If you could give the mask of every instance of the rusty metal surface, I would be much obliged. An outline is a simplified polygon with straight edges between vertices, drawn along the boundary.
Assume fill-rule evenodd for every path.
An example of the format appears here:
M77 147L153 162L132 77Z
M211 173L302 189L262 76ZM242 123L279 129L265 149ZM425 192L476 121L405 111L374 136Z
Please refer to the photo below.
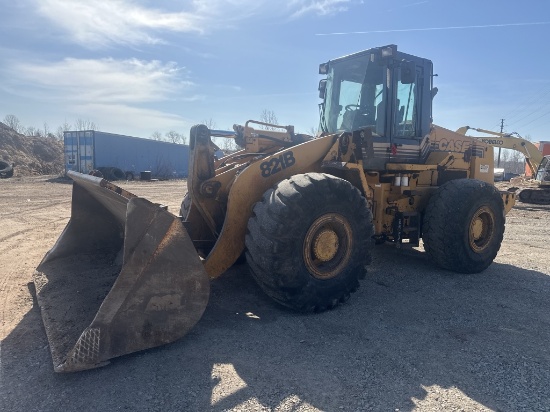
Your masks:
M183 337L201 317L209 298L209 279L188 235L179 219L161 207L121 189L102 179L85 175L70 176L74 179L72 214L69 223L51 251L46 255L34 274L37 296L50 346L55 372L67 372L88 369L104 365L111 358L168 343Z

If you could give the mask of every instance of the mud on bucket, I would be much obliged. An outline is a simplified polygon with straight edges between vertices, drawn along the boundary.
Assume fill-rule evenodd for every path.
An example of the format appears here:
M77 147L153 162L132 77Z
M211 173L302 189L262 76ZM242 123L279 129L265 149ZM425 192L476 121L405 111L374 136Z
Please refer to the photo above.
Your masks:
M179 219L159 206L136 196L100 178L69 172L69 176L74 180L73 187L71 219L53 248L47 253L34 274L37 297L50 346L55 372L66 372L82 370L105 365L111 358L168 343L183 337L201 317L207 304L209 293L209 279L188 235Z

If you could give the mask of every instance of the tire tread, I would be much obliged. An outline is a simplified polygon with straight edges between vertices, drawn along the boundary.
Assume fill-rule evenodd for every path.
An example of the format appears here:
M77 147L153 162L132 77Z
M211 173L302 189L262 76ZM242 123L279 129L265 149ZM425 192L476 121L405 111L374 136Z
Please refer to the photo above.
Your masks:
M253 214L248 224L248 232L245 239L247 260L253 275L260 287L273 299L283 305L302 312L318 312L333 308L339 304L345 302L359 286L359 279L365 276L365 265L369 263L373 232L372 215L366 200L357 189L347 181L328 174L316 173L306 173L281 181L272 189L267 190L260 201L253 207ZM352 227L358 250L362 251L360 258L350 263L352 268L343 269L354 271L354 275L346 275L345 280L339 283L335 282L333 290L327 290L326 284L310 275L303 264L301 249L295 235L300 231L295 228L313 215L327 212L327 205L339 205L352 210L353 219L359 227Z

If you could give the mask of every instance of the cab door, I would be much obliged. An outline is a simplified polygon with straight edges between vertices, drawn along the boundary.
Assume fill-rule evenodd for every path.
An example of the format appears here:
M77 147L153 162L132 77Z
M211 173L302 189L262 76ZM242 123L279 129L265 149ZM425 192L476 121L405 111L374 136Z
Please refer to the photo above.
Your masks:
M390 131L390 162L401 163L416 163L421 160L422 152L422 145L423 137L421 124L422 116L422 95L424 75L422 66L418 65L413 61L405 61L393 68L392 95L392 103L389 112L389 118L387 124Z

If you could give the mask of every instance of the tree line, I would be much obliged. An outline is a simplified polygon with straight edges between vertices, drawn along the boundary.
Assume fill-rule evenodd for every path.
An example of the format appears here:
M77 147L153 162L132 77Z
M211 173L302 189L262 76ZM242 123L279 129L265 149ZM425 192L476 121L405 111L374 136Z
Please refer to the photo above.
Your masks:
M54 139L62 141L64 137L64 132L69 131L90 131L88 130L100 131L99 125L89 120L78 118L72 124L66 121L61 125L53 129L45 121L42 127L26 126L20 121L18 117L12 114L8 114L3 118L3 123L18 133L26 136L48 138ZM173 143L187 144L187 137L172 129L164 134L156 130L150 137L152 140L165 141Z
M56 128L51 128L48 123L44 122L42 127L28 126L23 125L17 116L9 114L3 118L3 123L17 132L26 136L48 138L63 141L65 131L80 131L89 130L100 131L99 125L89 120L78 118L72 124L66 121L61 125ZM170 130L164 133L155 130L148 138L158 141L164 141L172 143L184 144L188 144L188 136L175 130ZM213 138L214 142L225 152L237 150L237 146L234 139L230 138ZM279 124L277 116L273 110L264 109L260 114L259 119L262 122L277 125ZM216 129L216 122L211 118L200 122L211 129ZM311 134L315 135L317 131L316 128L311 128ZM268 126L261 126L261 128L268 129L275 129L274 127ZM227 130L233 130L231 125Z
M2 122L7 126L11 128L18 133L30 137L38 137L49 138L59 140L63 140L63 135L65 131L74 130L80 131L87 130L100 130L94 122L80 118L75 120L73 124L69 123L66 121L61 125L56 128L52 129L47 122L43 123L42 127L26 126L20 121L18 117L12 114L8 114L4 118Z
M508 149L503 149L501 152L500 162L498 162L498 152L496 149L494 158L495 160L495 167L499 167L505 169L506 172L511 173L523 174L525 171L525 158L523 154L517 151L512 150Z

